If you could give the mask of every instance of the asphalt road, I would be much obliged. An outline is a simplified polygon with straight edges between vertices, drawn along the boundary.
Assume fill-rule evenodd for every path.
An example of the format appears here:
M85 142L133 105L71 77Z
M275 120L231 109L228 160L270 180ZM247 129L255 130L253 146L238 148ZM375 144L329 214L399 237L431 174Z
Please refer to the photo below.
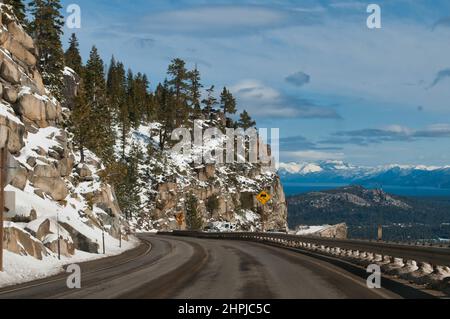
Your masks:
M150 235L141 235L143 245L120 256L82 264L82 288L77 290L69 290L66 285L67 273L22 285L0 289L0 298L52 298L98 298L102 299L117 298L132 298L155 299L171 298L190 299L258 299L262 298L305 299L338 299L342 298L363 299L414 297L424 297L420 292L390 283L385 283L390 289L367 289L363 271L354 271L337 263L286 249L249 242L229 241Z

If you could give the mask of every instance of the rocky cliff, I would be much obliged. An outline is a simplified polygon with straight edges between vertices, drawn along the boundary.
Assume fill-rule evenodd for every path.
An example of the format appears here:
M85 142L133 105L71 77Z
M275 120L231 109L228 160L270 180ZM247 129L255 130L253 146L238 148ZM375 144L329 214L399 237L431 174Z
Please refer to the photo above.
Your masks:
M106 245L118 245L121 212L116 200L113 189L108 185L101 182L97 173L104 168L101 162L94 154L88 153L86 164L80 164L78 155L73 150L69 134L63 128L64 114L68 112L49 92L43 84L42 78L36 66L38 52L33 41L4 4L0 5L0 143L6 147L8 156L8 186L6 186L7 212L4 238L7 250L22 255L29 255L39 258L56 253L57 232L62 240L62 254L72 256L76 250L99 253L103 230L106 234Z
M287 230L287 207L284 192L279 177L272 168L259 163L231 164L206 164L198 165L191 163L192 158L180 155L169 150L161 151L158 146L159 130L159 123L154 123L149 126L143 126L133 132L128 144L138 143L142 149L152 148L152 155L141 168L150 178L145 177L141 179L144 189L141 195L144 206L141 213L133 218L132 227L138 231L165 230L184 229L189 226L184 222L179 226L175 217L182 215L186 220L188 213L185 205L189 197L193 195L196 200L196 209L200 216L203 227L213 227L224 230L223 224L232 224L234 229L246 231L275 230ZM207 153L218 144L217 140L195 148L194 152ZM266 205L262 205L255 197L262 191L269 193L272 198ZM206 129L220 124L214 121L196 121Z
M297 226L296 230L290 233L303 236L312 236L326 238L347 239L348 235L348 226L344 223L335 225L313 226Z

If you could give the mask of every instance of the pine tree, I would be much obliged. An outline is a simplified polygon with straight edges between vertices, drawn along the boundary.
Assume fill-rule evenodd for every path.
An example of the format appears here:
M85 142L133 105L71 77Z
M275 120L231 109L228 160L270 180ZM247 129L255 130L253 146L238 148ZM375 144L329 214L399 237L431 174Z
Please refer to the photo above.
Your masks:
M79 84L77 96L74 98L73 107L70 118L69 131L74 134L74 143L80 154L80 162L83 163L85 162L85 155L84 151L86 146L93 137L93 129L90 123L91 121L91 110L88 105L86 98L83 82Z
M127 85L124 65L120 62L115 61L114 57L112 57L108 72L107 83L107 94L109 103L112 110L115 125L119 128L119 134L121 150L121 159L125 160L125 150L126 148L128 135L130 131L130 126L128 106Z
M225 118L227 118L227 114L231 115L236 113L236 101L231 92L225 87L224 88L221 94L221 107L223 110Z
M146 116L147 111L148 95L148 88L149 84L146 76L140 72L133 76L133 72L129 69L127 76L127 94L128 98L130 122L132 123L132 125L136 130L141 124Z
M129 120L133 126L134 127L136 126L136 122L138 121L137 107L135 101L135 86L134 75L131 69L128 69L126 77L126 88L127 100L129 116Z
M153 101L153 96L149 90L150 84L149 80L146 74L144 74L143 77L143 85L145 88L145 101L143 109L143 113L144 121L147 123L151 122L155 117L155 109Z
M189 75L185 65L184 61L180 59L174 59L171 63L168 68L168 74L170 78L168 82L169 87L174 94L175 100L176 116L177 122L176 120L177 126L179 126L187 121L189 114L189 108L187 104L187 97L189 89L189 83L188 85Z
M174 106L175 102L170 90L168 82L166 80L163 85L159 84L156 90L154 99L158 109L158 120L161 124L159 140L159 145L162 152L169 141L171 133L176 127L176 114L177 110Z
M219 104L217 99L214 95L214 91L215 87L214 85L210 87L210 88L206 90L207 94L207 97L202 102L204 105L204 111L207 119L210 119L211 115L211 113L215 110L215 106Z
M240 118L237 124L237 125L245 130L256 126L256 122L251 118L247 111L244 110L243 113L240 114Z
M81 77L82 75L82 60L79 49L79 43L75 33L73 33L69 41L69 47L65 53L64 57L65 63L65 65L73 70Z
M48 86L52 94L58 99L62 99L63 78L64 60L64 53L60 39L63 33L64 22L63 17L60 13L62 7L59 0L33 0L29 3L34 20L30 24L30 30L38 48L39 54L38 68L43 77L44 84Z
M189 194L187 197L186 202L186 223L190 231L191 230L202 230L203 228L203 221L200 215L200 213L198 209L198 200L193 194Z
M148 110L149 96L148 92L149 84L148 77L144 74L138 72L134 80L135 91L134 94L134 102L136 105L136 110L138 117L138 121L136 121L135 125L136 129L142 122L146 120Z
M191 110L193 111L194 117L194 118L198 118L201 113L201 93L200 91L203 86L201 83L201 79L199 70L198 70L196 66L195 69L190 72L189 72L188 76L189 80L189 98Z
M104 73L104 65L95 46L91 50L89 59L86 65L84 83L85 83L86 97L91 112L90 123L95 131L96 135L94 139L90 140L87 146L96 154L108 164L115 161L114 152L115 136L113 128L112 112L108 104L106 93L106 85Z
M140 147L137 143L132 143L129 154L126 159L127 167L127 173L123 181L123 185L119 187L126 191L122 194L124 195L121 199L121 203L125 213L125 214L129 220L135 213L139 212L142 206L141 200L141 196L142 188L140 182L140 167L143 161L143 154Z
M80 160L83 164L85 160L85 147L93 137L93 130L91 124L91 110L87 102L86 94L83 77L84 74L82 61L78 47L78 41L73 33L70 42L70 46L66 53L66 62L80 77L80 82L78 85L77 95L73 99L70 104L72 109L69 120L67 124L68 130L74 134L74 144L80 154Z
M167 83L172 87L174 92L177 99L180 99L186 97L187 92L189 88L187 81L189 79L189 75L185 65L184 61L180 59L174 59L171 63L168 68L168 73L172 78Z
M13 10L13 14L17 17L20 23L25 26L27 25L26 14L26 10L25 5L22 0L4 0L3 2L8 5L11 5Z

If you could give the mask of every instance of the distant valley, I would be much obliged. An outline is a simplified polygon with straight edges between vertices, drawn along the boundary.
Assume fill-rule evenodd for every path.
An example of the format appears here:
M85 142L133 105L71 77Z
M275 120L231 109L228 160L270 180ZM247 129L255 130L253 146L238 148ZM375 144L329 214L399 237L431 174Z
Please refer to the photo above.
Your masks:
M380 190L371 190L358 186L350 186L331 190L297 195L288 197L288 203L289 211L288 220L290 228L294 229L299 225L312 225L335 224L343 222L347 223L349 227L350 237L372 239L376 238L376 229L379 222L384 226L385 234L385 239L394 240L412 240L450 238L450 199L445 197L433 197L427 198L405 197L388 194Z

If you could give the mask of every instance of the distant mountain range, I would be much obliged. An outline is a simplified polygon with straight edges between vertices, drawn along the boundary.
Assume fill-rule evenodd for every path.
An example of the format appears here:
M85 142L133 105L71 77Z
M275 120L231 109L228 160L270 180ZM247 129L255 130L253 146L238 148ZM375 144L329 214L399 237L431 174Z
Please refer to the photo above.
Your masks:
M357 166L340 161L324 161L316 163L281 163L279 172L284 183L334 183L341 184L371 186L385 186L383 185L406 187L429 187L443 189L450 189L450 166L439 167L423 166L388 165L375 167Z

